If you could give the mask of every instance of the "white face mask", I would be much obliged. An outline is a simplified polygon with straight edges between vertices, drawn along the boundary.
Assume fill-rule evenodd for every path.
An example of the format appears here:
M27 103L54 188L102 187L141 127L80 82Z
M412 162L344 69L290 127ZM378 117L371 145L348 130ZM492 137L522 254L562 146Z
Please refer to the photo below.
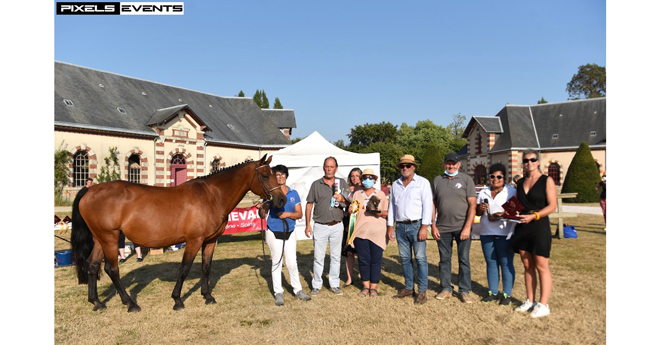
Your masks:
M606 182L606 176L603 176L602 180L604 181L602 182Z

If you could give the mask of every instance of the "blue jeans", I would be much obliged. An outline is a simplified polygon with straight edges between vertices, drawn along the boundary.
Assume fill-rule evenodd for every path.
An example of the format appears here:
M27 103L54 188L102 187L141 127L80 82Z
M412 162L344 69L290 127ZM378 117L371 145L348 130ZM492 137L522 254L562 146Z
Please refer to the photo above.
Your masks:
M481 236L480 239L483 252L487 267L487 279L490 292L494 294L498 293L500 277L500 271L501 269L502 285L503 291L507 296L511 296L512 289L515 277L515 270L513 262L514 253L509 251L510 240L506 240L506 236Z
M368 281L374 284L378 284L380 280L381 276L382 265L383 249L371 241L369 240L355 237L354 241L355 249L357 253L361 281Z
M426 241L419 242L418 237L419 231L421 226L421 222L410 224L406 224L396 223L396 239L398 243L399 256L401 258L405 282L405 288L408 290L414 290L414 270L412 256L413 251L417 265L417 278L418 292L426 292L428 285L428 266L426 254Z
M451 264L453 241L455 240L457 244L459 270L458 279L459 295L471 292L471 274L469 256L471 241L471 236L464 240L460 240L460 235L461 231L455 231L440 234L440 241L437 240L440 258L439 266L440 286L442 291L453 291L451 280L452 262Z

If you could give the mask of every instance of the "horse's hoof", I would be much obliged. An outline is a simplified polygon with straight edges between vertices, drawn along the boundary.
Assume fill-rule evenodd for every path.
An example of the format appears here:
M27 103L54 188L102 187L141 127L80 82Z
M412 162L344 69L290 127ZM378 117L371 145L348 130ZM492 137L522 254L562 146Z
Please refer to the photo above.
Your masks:
M106 308L105 304L98 302L100 303L95 303L95 305L93 309L93 311L103 310L107 309Z
M133 305L128 308L128 311L129 313L134 312L140 312L141 310L141 308L137 305Z
M212 297L208 298L206 298L206 305L215 304L217 303L215 299Z
M177 311L185 308L186 307L182 304L175 304L173 308L173 310Z

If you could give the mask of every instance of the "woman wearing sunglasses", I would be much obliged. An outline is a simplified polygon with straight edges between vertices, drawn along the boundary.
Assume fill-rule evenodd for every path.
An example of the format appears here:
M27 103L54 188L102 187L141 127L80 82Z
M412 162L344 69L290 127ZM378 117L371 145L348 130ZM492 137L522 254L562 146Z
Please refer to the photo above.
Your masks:
M355 236L353 243L358 255L358 264L363 287L358 296L365 297L367 296L374 297L378 296L377 288L381 275L383 253L387 245L386 239L387 233L387 219L389 202L386 195L379 189L374 188L378 177L372 169L365 169L362 175L362 189L354 193L353 199L358 201L360 205L355 226ZM370 200L374 196L379 200L376 210L369 206Z
M348 229L350 221L350 214L347 207L344 213L344 217L342 221L344 226L344 230L342 243L343 245L341 255L345 257L345 263L347 276L343 287L347 288L353 283L352 276L354 269L355 256L358 254L353 247L347 244ZM355 167L349 172L349 176L347 180L351 195L362 188L361 179L362 172L360 168Z
M477 216L481 216L481 228L480 241L487 267L487 276L489 291L489 295L482 299L482 302L490 302L499 300L500 305L511 305L511 295L515 277L515 270L513 262L514 253L509 250L515 224L500 217L504 212L489 212L495 206L501 206L515 195L516 191L513 187L506 183L506 167L499 162L490 166L489 171L490 185L486 188L481 190L477 196ZM502 283L502 295L499 294L500 270Z
M539 170L540 162L540 154L534 150L524 150L523 155L523 166L524 176L517 184L517 198L525 208L521 213L522 221L516 227L511 243L511 249L520 254L523 265L527 300L514 310L521 312L526 312L530 311L533 318L547 316L550 312L548 304L550 294L552 287L552 279L549 266L549 258L552 240L548 216L556 211L557 199L555 183L552 178L544 174ZM536 302L537 273L540 286L540 299Z

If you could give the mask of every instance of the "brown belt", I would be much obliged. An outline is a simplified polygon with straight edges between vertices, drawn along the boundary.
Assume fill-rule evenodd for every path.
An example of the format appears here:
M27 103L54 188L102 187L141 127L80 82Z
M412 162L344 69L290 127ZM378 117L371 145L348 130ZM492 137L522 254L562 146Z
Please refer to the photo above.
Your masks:
M334 221L336 222L324 223L318 223L320 224L330 226L335 225L341 222L339 221Z
M420 219L416 219L418 220L409 220L401 221L397 221L397 223L406 224L413 224L418 222L422 220Z

